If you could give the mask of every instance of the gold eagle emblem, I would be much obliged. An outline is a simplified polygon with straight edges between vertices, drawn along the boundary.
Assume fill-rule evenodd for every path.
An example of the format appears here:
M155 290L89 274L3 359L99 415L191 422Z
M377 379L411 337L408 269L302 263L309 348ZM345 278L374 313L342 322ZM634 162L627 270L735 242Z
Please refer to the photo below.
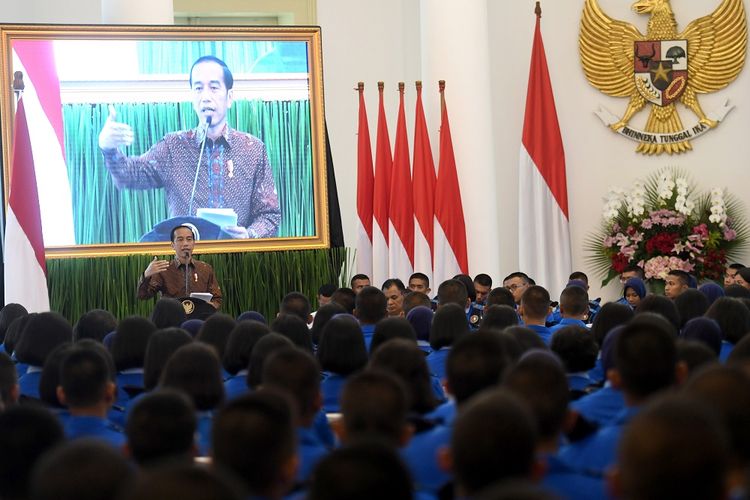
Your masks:
M636 13L650 15L645 36L632 24L612 19L602 11L596 0L585 0L579 38L579 54L586 77L590 84L609 96L630 98L627 108L621 119L602 108L596 113L612 130L639 142L636 151L643 154L680 153L692 150L690 140L715 127L732 108L726 104L718 112L706 114L700 106L698 95L721 90L735 80L744 66L747 43L747 25L743 0L723 0L712 14L693 20L682 33L677 33L677 25L669 0L639 0L631 6ZM643 132L627 126L633 116L648 103L652 105ZM675 107L677 100L698 116L697 125L685 128Z

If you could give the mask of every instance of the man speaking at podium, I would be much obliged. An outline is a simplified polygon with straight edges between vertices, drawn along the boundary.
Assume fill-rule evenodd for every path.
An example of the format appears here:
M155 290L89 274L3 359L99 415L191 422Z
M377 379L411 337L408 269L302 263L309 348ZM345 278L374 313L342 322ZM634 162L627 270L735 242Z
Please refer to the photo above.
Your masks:
M130 146L134 138L133 130L129 125L117 122L114 108L110 107L110 113L99 136L99 146L103 153L106 167L110 173L117 188L142 189L165 188L170 217L195 216L198 208L235 210L237 223L223 226L223 232L233 238L263 238L276 236L281 218L276 188L265 145L257 137L229 128L225 116L232 103L234 79L231 72L223 61L213 56L203 56L196 60L191 69L189 82L193 98L193 104L199 123L196 128L168 134L141 156L127 158L121 151L121 146Z
M172 247L175 252L175 259L169 260L157 260L155 256L142 275L138 288L138 299L147 299L152 297L160 291L163 297L180 298L189 297L191 293L210 293L212 297L209 303L216 309L220 308L222 300L222 294L212 268L209 264L192 259L195 242L193 231L189 226L177 226L171 230Z

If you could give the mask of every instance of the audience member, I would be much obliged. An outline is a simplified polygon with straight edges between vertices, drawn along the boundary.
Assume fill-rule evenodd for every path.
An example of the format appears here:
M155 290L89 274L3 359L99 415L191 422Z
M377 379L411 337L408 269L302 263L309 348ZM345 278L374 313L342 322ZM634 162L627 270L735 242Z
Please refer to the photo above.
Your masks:
M222 313L215 313L205 320L200 330L195 338L197 342L201 342L210 346L214 349L220 360L223 357L227 342L231 332L237 324L236 320L230 316Z
M312 322L311 311L311 305L309 299L304 294L294 291L296 292L291 292L284 296L279 307L279 315L288 314L296 316L306 324Z
M117 325L117 321L113 314L108 311L101 309L92 309L81 316L73 328L73 340L76 341L86 338L90 338L95 340L101 342L106 334L116 330Z
M674 303L674 301L664 296L653 294L642 299L637 310L634 312L638 315L645 313L654 313L661 316L671 323L676 331L679 331L680 325L680 320L679 313Z
M688 321L694 318L703 316L709 307L709 303L707 297L697 289L688 289L675 298L674 302L679 314L680 322L680 331Z
M720 355L722 346L722 335L720 326L717 321L704 317L698 317L690 320L686 323L680 332L680 338L687 340L693 340L702 342L714 352L718 356Z
M251 352L246 381L246 386L252 391L259 389L261 387L263 380L264 365L267 358L274 352L295 346L287 337L277 333L271 332L257 340Z
M0 413L4 409L12 406L17 403L20 395L20 391L18 383L18 378L14 363L10 357L3 352L0 352Z
M433 351L429 343L431 329L434 313L429 306L417 306L408 312L406 317L414 329L417 337L417 346L424 352L425 356Z
M28 365L26 373L19 377L20 394L22 398L39 399L39 383L41 372L47 357L57 346L72 341L72 328L69 322L58 313L46 312L30 314L15 348L14 355L19 362Z
M729 297L724 297L716 300L712 306L706 312L704 316L717 322L722 333L722 347L719 357L722 362L726 361L732 349L750 330L750 310L740 300Z
M550 296L547 290L540 286L535 285L526 287L520 300L518 311L524 325L525 326L535 331L546 344L549 344L551 337L551 333L550 329L546 327L546 319L552 309L550 305Z
M269 326L257 321L245 320L238 323L230 334L222 361L224 369L230 376L224 383L226 399L231 400L248 392L249 389L247 383L248 370L253 350L258 341L270 332Z
M331 302L339 305L344 308L347 314L353 314L355 308L356 296L357 294L350 288L341 287L335 291L331 298Z
M673 300L678 296L690 288L691 277L687 272L679 270L670 270L664 280L665 284L664 295L668 298Z
M370 347L370 356L372 356L379 347L379 346L392 339L404 339L416 344L416 333L410 322L406 318L400 317L390 317L382 320L376 325Z
M431 291L430 286L430 282L429 278L426 274L419 272L414 272L409 278L408 283L408 287L411 292L416 292L424 294L427 297Z
M598 351L598 347L592 335L585 327L577 325L570 325L557 330L552 336L549 349L562 360L567 376L571 400L576 400L590 392L593 381L587 373L595 367Z
M631 307L631 309L637 309L641 301L646 297L647 293L646 287L644 281L638 277L634 277L628 279L623 286L623 298L625 299L625 303Z
M317 311L310 330L310 334L313 345L317 346L320 340L323 328L330 319L339 314L346 314L347 312L342 306L335 302L332 302L320 307Z
M156 302L150 318L157 329L172 327L179 327L186 319L185 309L180 301L174 298L162 297Z
M469 329L465 314L464 309L452 302L440 306L433 318L429 341L432 351L427 357L427 362L430 369L431 373L441 380L445 378L445 364L451 348L458 340L469 333Z
M356 295L363 290L362 289L366 287L371 286L371 282L369 277L364 274L355 274L350 281L350 286Z
M170 357L181 347L193 342L193 338L183 330L179 328L172 327L155 331L150 337L147 344L143 364L143 386L146 391L151 391L158 385L164 368Z
M413 308L421 306L426 307L432 309L432 302L428 295L421 292L413 291L405 294L404 296L403 309L406 316Z
M4 345L6 334L11 323L18 318L27 316L28 312L23 305L15 303L7 303L0 311L0 352L4 352L11 356L13 350L9 351L4 349Z
M491 329L502 330L508 327L518 325L519 323L519 318L514 308L506 305L488 305L484 307L481 325L481 329Z
M344 315L336 317L329 321L325 327L318 348L317 355L322 371L321 389L323 393L323 408L327 413L338 412L340 408L339 403L340 395L347 377L365 367L368 360L367 351L361 331L358 324L352 317ZM364 288L358 297L358 302L361 295L370 293L370 289ZM382 294L379 290L375 289L378 293Z
M387 301L386 311L389 317L403 317L405 314L403 308L404 297L406 288L401 280L397 278L393 278L385 281L381 287L381 290L386 297Z
M278 333L288 338L295 346L312 354L313 350L313 345L311 335L308 327L298 316L285 313L277 316L270 326L271 331Z
M354 315L359 322L361 329L361 337L362 335L368 352L374 332L375 324L387 316L387 299L383 292L373 287L365 287L357 294L355 306Z
M137 480L132 492L123 500L161 500L171 498L182 500L239 500L243 499L242 488L236 479L215 468L208 468L199 464L170 464L165 466L146 471Z

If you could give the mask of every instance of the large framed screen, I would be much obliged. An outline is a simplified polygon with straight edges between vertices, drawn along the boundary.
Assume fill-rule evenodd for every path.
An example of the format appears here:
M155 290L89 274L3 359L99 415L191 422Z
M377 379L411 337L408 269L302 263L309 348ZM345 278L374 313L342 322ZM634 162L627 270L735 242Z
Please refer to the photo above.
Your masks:
M114 255L168 251L169 232L176 224L192 224L199 236L199 252L212 252L320 248L328 246L321 42L319 27L157 27L0 25L2 77L0 107L5 204L14 167L13 143L17 133L27 135L35 175L47 257Z

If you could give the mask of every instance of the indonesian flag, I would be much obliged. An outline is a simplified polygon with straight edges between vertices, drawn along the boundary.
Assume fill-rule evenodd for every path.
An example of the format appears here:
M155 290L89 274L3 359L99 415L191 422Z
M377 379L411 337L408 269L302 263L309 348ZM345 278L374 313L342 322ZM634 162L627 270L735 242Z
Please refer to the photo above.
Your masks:
M417 94L415 120L413 174L413 181L412 188L416 226L414 245L414 269L427 275L432 280L434 233L434 203L436 181L435 168L430 144L422 100L422 83L418 81L416 86Z
M30 312L40 312L49 311L49 301L46 277L46 266L36 178L34 166L34 159L23 97L18 103L15 117L10 190L5 232L5 261L4 274L6 303L21 303Z
M413 273L414 253L414 210L412 196L412 187L408 143L404 105L404 83L399 83L399 96L400 101L398 114L389 204L389 262L390 276L406 280Z
M389 267L388 263L389 251L388 247L389 243L389 197L391 182L391 174L393 162L383 100L383 82L378 82L379 98L379 108L377 129L373 205L373 268L372 283L377 286L389 277Z
M357 212L358 216L357 233L357 272L372 276L373 226L373 195L374 185L372 153L368 122L364 97L364 84L360 83L358 88L359 94L359 114L357 160Z
M63 246L75 244L71 190L67 170L65 155L61 97L56 67L53 40L17 40L12 43L13 55L13 70L23 72L24 89L23 97L31 151L38 192L39 213L41 218L45 244L49 246ZM6 264L13 264L6 256Z
M440 81L441 106L442 110L441 119L438 173L436 182L435 197L434 268L435 286L458 274L468 274L468 264L465 225L462 204L446 104L444 96L444 81Z
M522 142L520 151L519 194L519 268L549 290L552 296L557 296L564 286L571 270L571 250L568 221L569 217L564 152L540 29L540 16L537 15L532 52Z

